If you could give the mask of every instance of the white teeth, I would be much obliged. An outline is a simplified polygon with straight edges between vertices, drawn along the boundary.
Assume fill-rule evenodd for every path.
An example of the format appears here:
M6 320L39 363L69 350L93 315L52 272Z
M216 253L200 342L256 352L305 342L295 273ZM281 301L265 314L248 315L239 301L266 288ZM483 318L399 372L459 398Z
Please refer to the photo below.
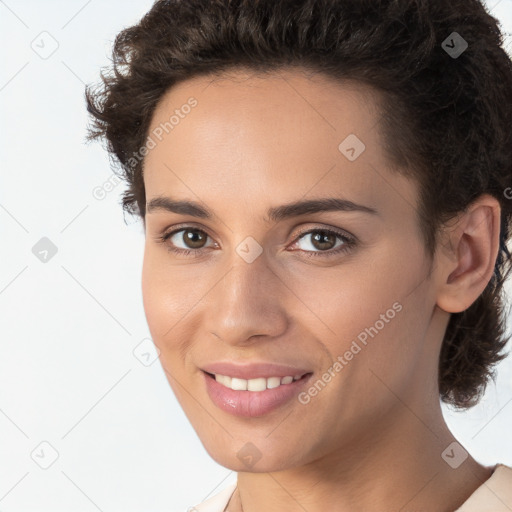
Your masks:
M215 377L216 381L226 386L226 387L230 387L231 385L231 378L227 376L219 375L215 375Z
M267 388L270 389L280 386L281 382L281 378L279 377L272 377L267 379Z
M289 384L296 380L301 379L301 375L292 376L263 378L247 379L249 380L244 379L215 374L215 380L221 384L234 390L263 391L266 389L271 389L279 387L281 385Z
M247 390L248 382L247 380L243 379L236 378L232 378L231 381L231 385L230 387L234 390Z
M247 382L247 390L250 391L262 391L266 389L267 387L267 379L265 378L254 378L256 379L251 379L244 382Z

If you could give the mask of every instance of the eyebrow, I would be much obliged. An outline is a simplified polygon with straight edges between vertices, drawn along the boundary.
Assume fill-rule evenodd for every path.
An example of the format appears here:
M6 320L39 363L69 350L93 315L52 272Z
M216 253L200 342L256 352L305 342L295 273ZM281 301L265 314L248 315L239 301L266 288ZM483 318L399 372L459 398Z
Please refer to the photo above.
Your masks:
M300 215L331 211L344 211L348 212L357 211L374 215L380 215L376 209L341 198L318 198L320 199L301 200L275 207L271 207L267 211L268 218L272 221L276 222ZM196 202L187 200L178 201L169 197L157 196L149 201L146 206L147 214L159 210L160 210L207 219L212 219L214 215L212 211Z

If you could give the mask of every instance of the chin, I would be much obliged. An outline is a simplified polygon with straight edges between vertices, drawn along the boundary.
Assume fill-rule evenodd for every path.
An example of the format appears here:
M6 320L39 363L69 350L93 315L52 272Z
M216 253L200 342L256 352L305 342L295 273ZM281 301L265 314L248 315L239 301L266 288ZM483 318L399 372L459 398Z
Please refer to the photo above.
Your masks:
M296 450L294 449L289 453L282 449L282 445L274 447L268 441L264 447L259 444L245 440L237 440L234 438L230 438L231 441L222 446L216 444L215 446L203 444L210 457L223 467L238 472L263 473L281 471L289 468L299 463Z

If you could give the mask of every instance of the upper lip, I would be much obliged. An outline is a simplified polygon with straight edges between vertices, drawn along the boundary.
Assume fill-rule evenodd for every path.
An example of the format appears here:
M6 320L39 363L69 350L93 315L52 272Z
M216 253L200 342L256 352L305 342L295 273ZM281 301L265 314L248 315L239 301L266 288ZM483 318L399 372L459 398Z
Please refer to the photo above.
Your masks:
M215 362L206 365L201 368L204 372L215 374L222 375L249 380L249 379L292 376L303 375L311 371L303 368L286 365L271 363L254 363L242 365L229 362Z

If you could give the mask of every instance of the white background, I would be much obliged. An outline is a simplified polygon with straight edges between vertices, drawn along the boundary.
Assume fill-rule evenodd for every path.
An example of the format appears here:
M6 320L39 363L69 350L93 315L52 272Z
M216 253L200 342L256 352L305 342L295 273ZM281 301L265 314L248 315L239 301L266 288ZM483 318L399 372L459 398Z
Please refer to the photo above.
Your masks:
M135 23L153 5L151 0L125 1L117 0L0 1L0 30L2 63L0 73L1 149L0 226L2 261L0 268L1 353L0 362L0 512L39 511L184 511L235 479L237 474L215 463L205 451L173 395L159 362L146 366L132 353L149 334L143 310L140 281L144 238L142 224L127 215L124 223L119 196L125 184L119 184L100 201L91 192L113 178L107 155L99 143L84 145L87 121L84 98L84 83L98 83L100 66L108 66L112 41L120 30ZM475 458L486 465L502 462L512 466L512 403L512 357L498 366L497 385L491 384L481 404L465 413L444 412L456 437ZM488 0L506 35L512 33L512 0ZM31 250L42 237L48 237L59 250L46 264L40 261ZM47 30L45 49L58 44L56 52L44 60L31 48ZM53 448L59 456L46 470L39 466L50 462ZM511 49L511 37L507 35L507 49Z

